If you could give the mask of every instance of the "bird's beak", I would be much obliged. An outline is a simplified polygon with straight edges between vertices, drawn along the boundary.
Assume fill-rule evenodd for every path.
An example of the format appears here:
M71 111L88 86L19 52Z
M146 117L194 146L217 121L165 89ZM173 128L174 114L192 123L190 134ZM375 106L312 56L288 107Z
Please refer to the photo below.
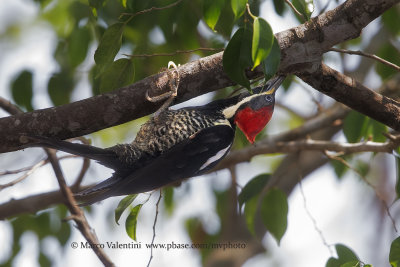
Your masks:
M282 83L286 77L287 76L280 75L282 76L276 76L270 79L265 86L264 85L263 91L268 94L273 94L279 87Z

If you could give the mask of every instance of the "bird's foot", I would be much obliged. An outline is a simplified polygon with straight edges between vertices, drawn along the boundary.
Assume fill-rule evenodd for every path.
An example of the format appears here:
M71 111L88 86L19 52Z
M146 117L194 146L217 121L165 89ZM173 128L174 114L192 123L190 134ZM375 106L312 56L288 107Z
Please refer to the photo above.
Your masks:
M154 116L158 116L161 112L167 109L173 101L177 95L177 93L180 81L180 77L179 73L178 68L174 62L170 61L169 60L167 74L169 79L169 83L170 91L160 95L156 96L149 96L149 92L147 90L146 93L146 99L151 102L158 102L167 99L163 104L154 114ZM169 70L173 67L173 71Z

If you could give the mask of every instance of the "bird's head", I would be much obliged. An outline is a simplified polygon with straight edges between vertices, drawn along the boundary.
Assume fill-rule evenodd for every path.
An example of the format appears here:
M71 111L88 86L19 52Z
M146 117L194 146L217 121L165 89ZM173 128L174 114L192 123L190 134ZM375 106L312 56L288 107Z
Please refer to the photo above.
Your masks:
M249 142L254 143L256 135L263 129L270 120L273 113L275 101L275 93L284 80L285 76L276 76L268 81L264 86L258 87L253 89L253 94L245 94L239 98L239 102L223 110L223 114L227 119L231 119L240 129L245 135Z

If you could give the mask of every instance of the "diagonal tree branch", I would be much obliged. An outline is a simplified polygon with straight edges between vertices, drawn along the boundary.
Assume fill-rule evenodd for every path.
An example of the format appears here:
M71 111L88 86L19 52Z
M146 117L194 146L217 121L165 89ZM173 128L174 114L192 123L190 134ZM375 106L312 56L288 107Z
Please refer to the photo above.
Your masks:
M71 190L67 185L64 178L58 159L56 155L56 151L52 149L44 148L47 154L50 162L52 166L56 177L59 184L60 190L65 200L65 204L71 213L71 217L75 222L79 230L91 246L92 249L104 266L110 267L115 265L105 253L103 249L99 245L98 247L99 242L96 235L88 223L84 214L82 210L79 208Z
M154 112L162 103L150 103L145 100L145 92L150 89L150 95L157 95L168 91L168 75L164 72L144 79L134 84L106 94L96 96L59 107L44 109L0 119L0 153L14 151L22 148L27 140L20 138L22 134L27 133L63 139L84 135L132 120ZM316 73L320 67L321 56L333 46L344 41L357 37L363 28L389 8L400 2L400 0L379 0L375 1L349 0L332 10L326 12L297 27L276 34L281 50L281 59L280 72L284 74L293 73ZM179 70L181 80L177 98L175 104L205 93L229 86L234 84L222 71L222 52L182 65ZM367 115L378 113L376 107L380 103L377 98L372 98L373 105L365 105L363 111L367 111ZM252 72L250 70L247 74L250 79L263 76L259 68ZM388 121L396 122L397 113L386 113L389 118L380 121L384 123ZM349 107L357 109L358 104L353 106L351 97L346 103ZM384 97L379 97L385 103L391 101ZM331 88L331 93L335 93L336 88ZM396 129L395 125L388 125ZM396 112L398 108L391 110Z
M315 72L299 74L299 77L316 89L353 109L358 111L372 118L389 126L397 131L400 131L400 103L390 98L384 96L369 89L353 79L333 69L322 63L320 67Z

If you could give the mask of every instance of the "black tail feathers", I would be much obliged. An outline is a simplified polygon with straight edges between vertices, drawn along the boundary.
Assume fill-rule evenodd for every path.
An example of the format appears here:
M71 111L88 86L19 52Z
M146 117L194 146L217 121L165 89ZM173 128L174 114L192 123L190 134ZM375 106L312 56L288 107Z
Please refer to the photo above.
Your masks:
M112 196L115 196L114 191L112 189L115 184L119 182L119 178L112 177L94 186L84 190L74 195L79 202L80 202L79 206L86 206L103 200Z
M41 147L41 146L45 147L52 148L91 159L98 161L101 164L107 167L111 168L115 170L119 168L121 164L116 154L112 150L100 148L88 145L68 142L66 141L54 139L46 137L39 136L33 135L27 135L27 137L37 142L29 145L30 146Z

